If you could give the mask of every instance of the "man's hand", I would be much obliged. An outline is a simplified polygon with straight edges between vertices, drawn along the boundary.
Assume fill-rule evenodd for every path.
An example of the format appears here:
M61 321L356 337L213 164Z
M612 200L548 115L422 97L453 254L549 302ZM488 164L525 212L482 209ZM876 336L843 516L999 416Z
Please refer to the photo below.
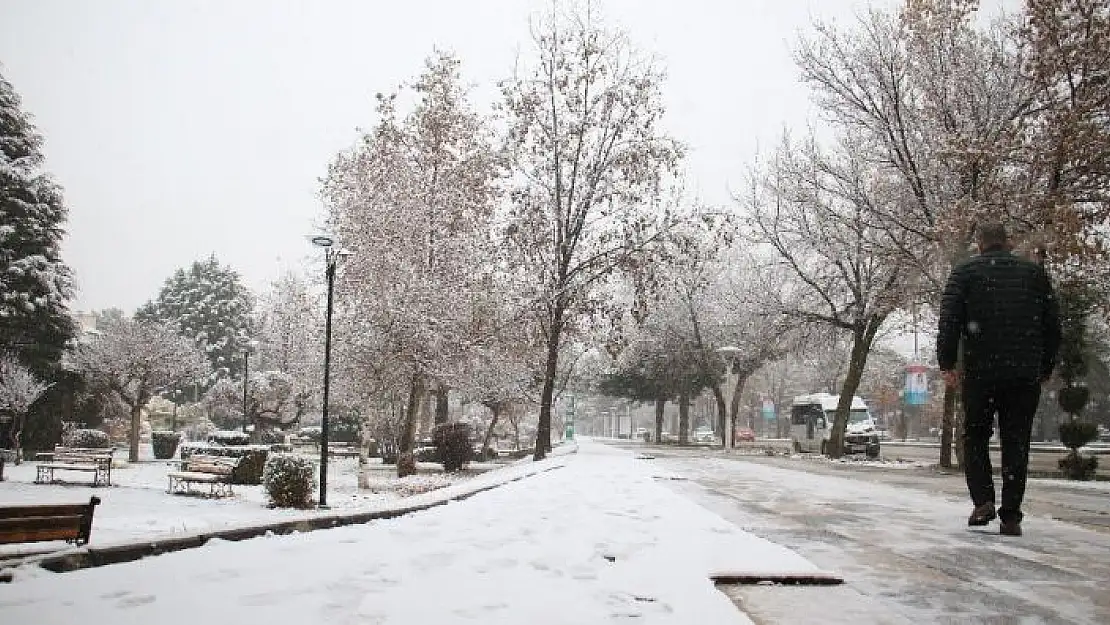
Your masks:
M946 370L940 372L946 384L949 388L958 388L960 384L960 378L958 372L955 370Z

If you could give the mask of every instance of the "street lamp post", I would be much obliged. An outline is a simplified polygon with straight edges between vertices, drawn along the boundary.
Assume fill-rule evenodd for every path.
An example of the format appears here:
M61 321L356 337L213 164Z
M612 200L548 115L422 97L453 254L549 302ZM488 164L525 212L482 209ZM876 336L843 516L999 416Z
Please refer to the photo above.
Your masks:
M335 239L325 235L318 235L310 238L313 245L325 249L325 274L327 283L324 358L323 388L320 447L319 508L327 509L327 478L329 427L330 361L331 333L333 306L334 279L339 259L352 254L346 249L333 250Z

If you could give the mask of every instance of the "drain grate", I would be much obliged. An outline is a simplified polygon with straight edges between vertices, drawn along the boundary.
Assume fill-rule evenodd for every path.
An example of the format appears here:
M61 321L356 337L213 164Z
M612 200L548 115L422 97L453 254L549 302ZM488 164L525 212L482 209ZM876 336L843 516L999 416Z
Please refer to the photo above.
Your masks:
M711 578L715 585L761 585L820 586L839 585L845 583L842 578L826 573L810 573L804 574L759 575L755 574L749 575L726 575L712 576Z

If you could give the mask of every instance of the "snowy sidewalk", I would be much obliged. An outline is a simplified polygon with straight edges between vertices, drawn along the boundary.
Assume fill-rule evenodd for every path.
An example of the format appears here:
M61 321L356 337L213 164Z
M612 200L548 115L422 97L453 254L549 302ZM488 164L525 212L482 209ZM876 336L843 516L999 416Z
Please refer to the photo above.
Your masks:
M817 568L791 551L753 536L654 482L652 463L636 460L631 454L584 441L579 452L562 468L501 487L468 500L400 518L306 534L268 537L233 543L217 541L204 547L129 563L60 574L28 570L0 588L0 615L14 623L59 624L77 622L125 624L268 623L483 624L591 624L633 618L639 623L723 624L751 622L710 581L711 574L816 572Z

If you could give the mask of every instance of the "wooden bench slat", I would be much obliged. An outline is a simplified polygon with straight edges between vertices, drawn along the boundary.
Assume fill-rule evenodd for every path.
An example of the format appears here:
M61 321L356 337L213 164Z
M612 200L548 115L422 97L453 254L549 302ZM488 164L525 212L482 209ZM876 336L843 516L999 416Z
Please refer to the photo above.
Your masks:
M8 531L32 529L49 529L63 527L75 527L79 526L83 515L78 514L74 515L40 516L30 516L18 518L12 518L0 519L0 532Z
M6 506L0 507L0 520L23 517L58 516L63 516L82 515L88 509L88 504L46 504L42 505Z
M78 539L81 535L78 528L68 527L70 528L18 529L10 531L0 530L0 544L31 542L41 542L61 540L69 541Z

